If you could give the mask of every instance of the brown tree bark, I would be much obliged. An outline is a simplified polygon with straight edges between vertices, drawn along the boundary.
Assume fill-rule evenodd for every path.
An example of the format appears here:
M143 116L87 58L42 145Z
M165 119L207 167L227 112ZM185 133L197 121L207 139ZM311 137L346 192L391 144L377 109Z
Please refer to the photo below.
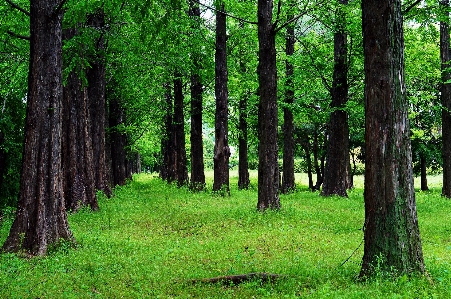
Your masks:
M347 35L345 30L346 26L346 18L342 9L338 7L337 14L337 27L334 36L334 69L331 93L332 100L331 105L333 111L330 116L329 127L329 139L328 143L323 186L321 195L326 196L335 195L347 197L349 162L349 136L348 115L343 109L347 103L348 97L348 91L347 72L348 68L347 61ZM339 0L339 5L347 5L348 0Z
M91 135L92 139L95 187L109 197L112 193L111 187L109 183L109 179L106 152L106 134L107 122L106 95L105 58L103 52L105 49L103 33L99 32L98 38L96 42L96 54L90 58L90 64L91 68L87 70L89 108L89 117L91 124ZM88 17L88 25L101 32L105 25L103 9Z
M250 184L249 168L248 155L248 134L247 111L247 104L248 98L244 97L240 99L239 106L239 130L238 145L239 149L238 178L238 189L248 189Z
M98 210L98 204L95 192L95 186L93 166L93 154L91 134L91 127L88 112L88 95L87 90L78 74L73 71L68 75L67 84L63 89L63 107L62 112L63 118L62 133L62 160L64 176L63 185L65 197L65 204L67 210L77 211L80 207L86 206L90 206L92 210ZM75 36L75 30L71 29L66 38L69 39Z
M194 68L190 77L191 84L190 88L191 94L191 130L190 134L191 150L191 175L190 188L193 190L203 190L205 187L205 172L204 167L203 146L202 123L202 115L203 109L202 105L203 99L203 86L201 82L201 77L199 73L201 66L199 61L200 53L195 52L192 53L193 59L193 64ZM199 4L189 0L190 9L189 10L189 15L192 19L193 24L192 28L196 30L200 28L200 11Z
M285 106L283 110L284 115L283 134L283 140L284 144L283 153L283 172L281 193L287 193L295 189L294 160L294 151L295 147L294 140L294 130L292 106L294 99L294 89L293 76L294 68L292 63L287 59L286 61ZM286 54L288 58L294 54L295 37L294 34L294 25L293 23L287 26L286 39ZM289 21L294 17L292 14L288 14L287 19Z
M408 117L408 102L406 96L404 80L404 52L403 25L400 0L362 0L365 83L365 127L366 161L364 195L365 204L364 253L360 276L368 277L375 275L376 267L380 270L399 273L424 272L424 264L417 217L413 180L409 122Z
M229 164L230 150L228 144L228 85L227 50L226 14L222 13L224 10L224 4L222 1L216 14L216 42L215 65L215 92L216 102L215 125L214 167L214 176L213 191L225 190L229 194Z
M173 143L174 149L173 154L174 154L172 162L173 163L175 178L174 178L178 186L182 186L187 185L189 180L188 175L186 155L185 141L184 120L184 111L183 113L184 101L182 79L181 74L176 73L174 79L174 111L172 129L173 127Z
M273 8L273 0L258 0L258 29L259 51L258 77L259 83L259 142L258 189L258 197L257 210L280 209L279 188L278 145L278 119L277 96L277 68L276 64L275 29L272 22Z
M30 64L28 82L28 92L23 159L17 212L8 237L3 245L3 250L10 252L15 252L23 250L33 255L45 255L48 249L62 240L72 241L73 237L68 224L64 201L64 193L62 184L63 176L61 160L62 108L63 89L62 84L62 9L56 9L61 2L53 0L30 0Z
M451 80L451 71L449 71L449 64L451 60L450 43L449 12L449 0L442 0L439 2L442 9L442 14L443 21L440 22L440 53L441 59L442 81L440 93L441 101L443 107L442 112L442 147L443 169L443 180L442 195L448 198L451 198L451 112L451 84L445 82Z
M121 125L125 124L126 118L126 114L125 110L122 106L121 102L113 94L109 101L109 127L111 128L110 133L111 158L112 172L113 186L119 185L120 186L125 185L126 181L131 178L128 173L127 169L127 165L128 165L126 148L127 144L127 135L123 132L118 129Z

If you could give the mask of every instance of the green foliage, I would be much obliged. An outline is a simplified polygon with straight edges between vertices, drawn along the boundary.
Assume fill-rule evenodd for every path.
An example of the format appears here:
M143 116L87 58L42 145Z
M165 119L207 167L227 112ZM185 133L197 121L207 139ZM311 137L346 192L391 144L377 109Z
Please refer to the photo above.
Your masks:
M0 297L9 298L85 298L89 297L108 298L292 298L445 298L451 297L451 266L449 262L449 233L443 221L451 211L450 202L440 196L440 177L429 177L431 191L417 193L418 212L425 259L429 275L425 277L387 276L382 273L368 282L357 282L363 250L361 243L363 236L361 229L364 217L362 178L356 179L356 189L350 191L348 199L335 197L323 198L309 191L280 196L284 203L281 211L260 213L255 210L256 190L236 190L237 174L231 173L231 197L213 197L209 192L192 193L188 189L166 184L152 175L139 175L127 186L116 188L114 198L99 197L101 211L93 212L86 209L69 216L71 228L77 241L77 247L73 248L66 244L47 257L27 259L19 258L13 254L0 254ZM253 281L237 286L226 286L219 284L192 284L189 280L229 274L242 274L252 272L270 272L288 276L272 284L263 284L259 281ZM0 244L4 241L13 218L11 213L0 227ZM297 184L306 188L306 175L296 175ZM256 172L251 172L252 185L256 184ZM212 172L208 172L208 186L212 185Z

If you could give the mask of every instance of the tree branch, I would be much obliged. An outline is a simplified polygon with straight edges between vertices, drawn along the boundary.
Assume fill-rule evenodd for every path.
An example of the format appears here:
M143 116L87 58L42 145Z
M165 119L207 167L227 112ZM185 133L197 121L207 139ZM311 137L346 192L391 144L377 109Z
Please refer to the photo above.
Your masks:
M7 33L12 36L20 39L27 40L29 41L30 40L30 36L25 36L17 34L9 30L8 29Z
M273 28L276 28L279 21L280 14L281 10L281 0L279 0L278 3L277 11L276 20L273 25Z
M305 43L299 39L297 39L300 44L306 49L309 56L312 62L312 65L317 72L318 74L321 78L324 86L329 92L331 91L331 87L329 83L322 72L320 70L318 66L315 62L315 59L312 54L309 50Z
M10 0L4 0L9 4L10 4L11 7L16 9L28 16L30 16L30 12L29 12L26 10L22 8L18 5L14 3Z
M417 0L415 1L405 9L402 12L403 15L407 14L408 12L421 2L421 0Z
M59 14L62 9L64 5L67 1L68 0L62 0L58 6L56 8L53 14L55 16Z
M196 3L197 3L202 6L215 12L218 12L223 14L234 19L250 24L258 25L258 22L249 21L245 19L229 14L224 11L220 10L217 9L202 3L198 0L191 0Z

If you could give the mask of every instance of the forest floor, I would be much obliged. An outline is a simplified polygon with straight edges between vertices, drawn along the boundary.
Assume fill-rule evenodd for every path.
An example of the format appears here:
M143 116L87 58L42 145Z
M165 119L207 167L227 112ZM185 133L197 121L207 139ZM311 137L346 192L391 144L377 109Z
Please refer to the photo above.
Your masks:
M164 183L153 174L135 175L132 182L116 189L113 198L99 197L100 211L94 212L84 209L69 216L69 222L77 243L76 248L64 243L45 257L25 259L13 254L0 254L0 298L298 298L451 298L451 201L440 197L441 177L429 177L430 191L416 193L417 205L424 257L428 274L421 277L394 276L381 272L372 280L362 282L357 280L363 252L363 235L362 228L364 220L363 183L361 178L356 179L356 188L349 192L349 198L323 197L306 189L306 176L298 175L298 192L281 196L282 209L278 212L257 213L256 172L252 177L253 188L238 192L236 173L231 172L231 197L223 197L210 191L198 193ZM273 281L262 281L261 276L255 274L254 279L239 284L201 282L201 279L249 273L268 273L282 275ZM11 211L0 226L0 245L4 242L13 218Z

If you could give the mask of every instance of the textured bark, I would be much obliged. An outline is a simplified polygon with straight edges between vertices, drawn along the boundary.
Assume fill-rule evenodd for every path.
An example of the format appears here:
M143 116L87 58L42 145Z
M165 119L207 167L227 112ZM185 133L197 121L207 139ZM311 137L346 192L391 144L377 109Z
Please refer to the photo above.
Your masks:
M173 153L174 155L172 160L174 169L175 179L179 187L188 184L188 176L186 155L185 142L184 119L184 111L183 113L184 101L182 79L180 74L176 73L174 80L174 103L173 128L173 143L174 149Z
M127 137L125 133L121 132L117 129L120 125L125 124L126 113L122 106L120 101L113 96L109 102L109 126L111 129L110 135L111 153L112 177L114 186L119 185L124 185L127 180L131 178L128 173L127 168L128 161L127 160L127 154L126 150L127 142Z
M191 94L191 130L190 134L191 150L191 175L190 186L192 190L203 190L205 187L205 175L204 166L203 147L202 124L202 115L203 109L202 105L203 99L203 87L199 73L201 66L199 61L200 53L196 53L194 49L192 55L194 68L190 77L191 84L190 88ZM194 25L192 25L194 30L198 30L200 26L200 10L199 5L193 1L189 1L190 8L189 13Z
M63 107L62 112L63 116L62 135L62 161L64 176L63 185L65 197L65 204L67 210L77 211L80 207L89 206L94 210L98 210L98 205L95 190L95 186L93 166L93 154L91 134L91 128L88 111L88 95L86 87L83 85L79 75L73 71L68 75L67 84L63 89ZM65 38L69 39L75 36L75 29L70 29L67 33Z
M283 140L284 144L283 153L283 168L282 187L281 189L282 193L287 193L295 189L294 160L294 150L295 146L294 141L294 135L293 113L291 107L294 101L293 64L288 60L286 61L285 106L283 110L284 115L283 134L284 138ZM294 24L290 24L287 28L286 39L286 54L288 57L294 54L295 37L294 36ZM290 20L293 18L293 14L289 14L286 19Z
M280 208L279 187L278 146L278 131L277 84L276 49L275 46L275 34L274 27L272 23L273 1L258 0L258 29L259 51L258 77L259 83L259 95L260 99L259 106L259 147L258 184L258 198L257 209L261 211Z
M10 252L15 252L23 250L32 255L45 255L48 249L64 239L69 241L73 240L68 224L64 201L64 195L62 183L63 177L61 159L62 109L62 11L54 11L60 2L53 0L31 0L30 5L30 64L28 82L28 92L23 160L20 182L20 191L16 216L7 239L3 246L3 250Z
M443 169L443 180L442 195L448 198L451 198L451 112L451 84L443 82L451 81L451 72L447 69L451 66L449 64L451 60L450 45L449 11L448 13L449 5L449 0L441 0L440 3L442 10L444 20L440 22L440 50L442 74L441 97L441 103L444 108L442 111L442 147Z
M103 34L101 32L96 43L96 54L90 58L90 64L91 68L87 70L89 109L89 118L91 122L91 133L93 152L94 173L95 185L96 190L103 191L107 196L111 196L112 192L108 177L108 170L106 154L106 129L107 125L106 98L105 58L103 52L105 50ZM88 17L88 25L100 31L104 26L104 12L100 11Z
M349 162L349 130L347 118L347 114L343 109L347 102L348 96L347 67L347 35L345 31L346 23L346 19L341 9L338 9L337 18L338 23L336 31L334 35L334 65L333 82L331 92L332 101L331 106L333 110L330 117L329 128L329 136L324 177L324 182L321 194L325 196L335 195L347 197ZM346 5L348 0L339 0L340 5Z
M376 267L383 271L395 271L399 274L425 271L417 217L413 180L409 122L408 121L408 102L406 97L404 79L404 46L401 10L401 1L397 0L378 1L374 0L362 0L365 80L365 141L366 162L364 191L365 209L364 244L364 254L360 275L366 277L376 275Z
M216 102L215 125L214 167L214 176L213 191L225 190L229 192L229 165L230 150L228 144L228 77L226 44L227 40L226 25L226 15L218 11L216 14L216 42L215 65L215 92ZM219 10L224 11L224 5L222 2Z

